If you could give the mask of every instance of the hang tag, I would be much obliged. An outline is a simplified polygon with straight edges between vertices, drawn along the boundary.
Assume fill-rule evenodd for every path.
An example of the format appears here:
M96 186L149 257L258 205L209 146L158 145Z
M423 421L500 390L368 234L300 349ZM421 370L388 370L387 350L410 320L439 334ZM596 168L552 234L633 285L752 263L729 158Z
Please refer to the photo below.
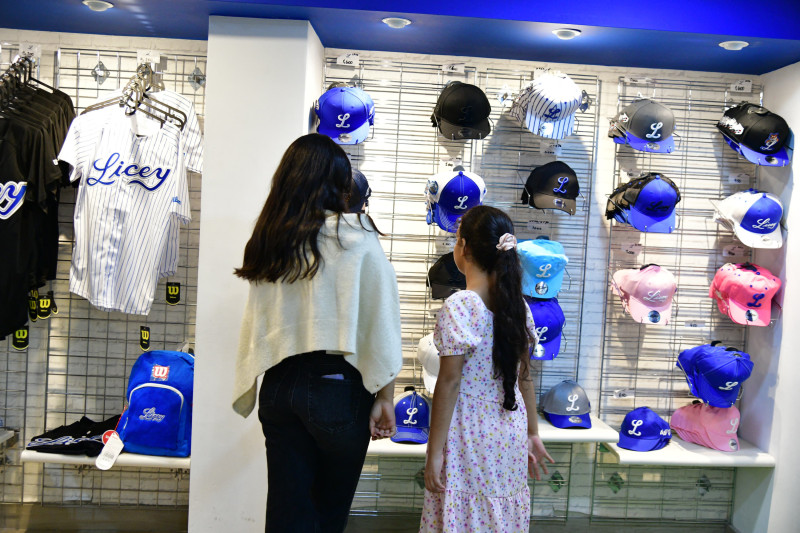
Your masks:
M14 336L12 342L12 347L17 350L24 350L28 348L29 344L29 327L26 325L19 329L14 332Z
M95 466L101 470L108 470L112 467L122 451L124 447L124 444L116 431L107 431L103 436L103 440L105 444L101 452L98 456L95 462Z
M738 80L730 85L730 90L734 92L744 93L748 93L752 92L752 80L748 79L744 79L742 80Z
M137 63L141 65L141 64L145 63L153 65L160 63L160 51L156 50L152 50L139 49L137 52Z
M560 156L562 151L562 145L554 140L549 142L542 142L541 144L542 154L547 155Z
M527 226L528 231L545 231L550 222L547 220L533 219L528 221Z
M51 290L48 294L44 295L40 295L38 299L38 304L37 315L39 319L46 319L50 317L52 312L52 302L51 297L53 294Z
M461 157L442 156L441 159L442 163L447 167L453 168L451 167L459 166L463 164Z
M39 299L38 290L34 289L30 291L28 299L28 306L29 320L32 322L36 322L38 319L38 307Z
M166 302L170 305L176 305L180 303L181 299L181 294L180 296L181 288L180 283L176 282L166 282Z
M150 328L146 326L140 326L140 338L139 343L140 347L143 351L147 351L150 347Z
M705 321L699 320L688 320L684 322L684 327L692 329L697 329L706 327L705 326Z
M635 397L634 389L618 389L613 391L613 397L616 399L626 399Z
M536 67L533 72L533 78L534 80L538 78L542 75L549 71L549 69L541 67Z
M336 60L336 65L341 65L354 67L358 67L360 63L360 57L358 53L351 52L339 55Z
M637 255L641 253L643 246L641 243L623 243L620 248L624 252L629 255Z
M737 173L728 175L727 180L728 183L738 185L747 184L752 180L751 176L745 173Z
M38 62L41 57L41 45L28 42L20 42L19 47L18 55L21 57L27 57L33 60Z
M452 64L446 64L441 66L442 72L453 73L465 73L465 63L454 63Z
M653 82L653 79L648 77L629 77L625 78L626 83L641 85L646 84L644 85L649 84Z
M747 252L747 248L743 245L737 244L733 244L724 247L722 253L723 257L745 256Z

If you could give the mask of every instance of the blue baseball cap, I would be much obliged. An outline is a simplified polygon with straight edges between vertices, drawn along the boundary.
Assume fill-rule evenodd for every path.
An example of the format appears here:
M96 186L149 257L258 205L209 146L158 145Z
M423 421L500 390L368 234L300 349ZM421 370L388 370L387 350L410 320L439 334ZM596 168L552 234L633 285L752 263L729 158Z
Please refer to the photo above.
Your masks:
M651 173L630 183L621 193L624 200L615 214L615 219L621 222L629 224L640 231L654 233L671 233L675 227L675 208L680 199L680 193L675 184L670 180L657 173ZM612 195L612 201L617 200L616 195Z
M482 204L486 191L484 180L476 174L462 170L454 170L435 175L428 182L426 186L426 192L428 203L428 224L435 223L444 230L453 233L457 232L459 219L471 208Z
M734 231L737 238L745 245L755 248L780 248L783 243L780 224L783 214L783 207L779 198L773 194L751 188L744 191L740 191L718 202L712 200L715 210L715 220Z
M397 431L395 435L391 437L392 441L398 443L407 443L424 444L428 442L428 438L430 426L430 406L427 400L415 391L414 386L407 386L402 394L395 397L395 412Z
M319 118L318 133L331 137L338 144L349 145L361 143L368 137L370 125L374 120L374 104L371 99L363 90L353 87L333 87L320 96L315 106L316 113Z
M517 252L521 262L522 270L522 293L535 298L544 299L554 298L561 289L563 281L564 271L568 261L561 243L544 238L521 241L517 247Z
M754 365L748 353L720 345L702 345L682 352L679 356L676 365L684 370L692 394L714 407L727 408L734 405L743 382L751 375Z
M562 336L562 331L565 324L565 316L556 298L541 300L529 297L525 297L526 302L531 311L539 341L535 348L531 352L531 359L542 360L553 360L559 353Z
M620 429L618 447L636 451L651 451L661 449L669 443L671 438L671 432L669 424L648 407L639 407L626 414Z

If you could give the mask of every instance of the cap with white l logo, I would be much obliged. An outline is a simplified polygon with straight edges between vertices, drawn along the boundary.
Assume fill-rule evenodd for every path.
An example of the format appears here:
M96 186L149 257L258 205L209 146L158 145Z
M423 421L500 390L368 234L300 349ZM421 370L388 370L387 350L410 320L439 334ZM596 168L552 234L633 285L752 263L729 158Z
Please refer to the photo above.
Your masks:
M711 201L715 209L714 220L733 232L742 243L753 248L773 249L782 247L783 242L780 224L783 214L783 207L781 201L776 195L754 189L749 189L734 194L720 201Z
M590 409L590 403L585 391L578 383L572 380L565 380L550 389L543 397L541 403L541 409L545 416L552 425L559 428L591 428Z
M612 277L612 291L620 297L624 308L635 321L646 324L662 326L669 323L671 316L673 298L677 288L676 282L673 274L666 269L657 265L646 265L638 269L628 269L616 271Z

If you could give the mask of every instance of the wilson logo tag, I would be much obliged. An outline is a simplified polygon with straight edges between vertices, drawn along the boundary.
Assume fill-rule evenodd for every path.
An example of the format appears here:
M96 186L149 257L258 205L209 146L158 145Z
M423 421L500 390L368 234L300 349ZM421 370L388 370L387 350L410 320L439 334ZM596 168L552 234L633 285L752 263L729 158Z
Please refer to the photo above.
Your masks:
M143 351L147 351L150 347L150 328L146 326L140 326L140 336L139 343L140 347Z
M14 336L12 341L12 345L14 349L20 350L24 350L28 348L29 344L29 327L26 325L19 329L14 332Z
M151 373L151 380L158 381L164 381L168 380L170 367L168 366L162 366L157 364L152 367Z
M176 282L167 282L166 287L166 302L170 305L176 305L180 303L181 299L181 287L180 283Z

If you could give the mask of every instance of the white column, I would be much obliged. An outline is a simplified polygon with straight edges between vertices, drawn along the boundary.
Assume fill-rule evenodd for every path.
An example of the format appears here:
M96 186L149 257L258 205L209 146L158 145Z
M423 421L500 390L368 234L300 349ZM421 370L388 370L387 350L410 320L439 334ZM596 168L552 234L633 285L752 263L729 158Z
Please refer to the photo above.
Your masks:
M800 388L800 359L797 352L800 341L800 287L798 283L800 259L800 189L794 188L792 166L779 168L759 168L759 188L779 195L784 207L784 222L788 230L783 247L778 250L757 250L754 261L779 276L785 282L777 297L784 310L772 328L750 328L747 349L755 363L754 372L744 385L745 392L741 401L742 419L739 434L776 458L776 469L739 469L737 473L733 518L733 524L740 532L779 533L798 530L797 509L800 467L798 448L800 441L800 421L798 417L798 392ZM800 62L762 76L765 89L764 107L783 117L796 134L800 134ZM800 159L795 157L793 167L800 165Z
M233 269L241 265L243 250L269 190L271 178L284 151L293 140L308 132L311 105L322 89L323 47L309 22L303 21L211 17L209 28L205 134L205 158L203 175L196 336L196 360L189 518L189 532L263 532L267 485L264 441L255 411L245 420L232 410L234 370L239 327L247 292L247 283L233 276Z

